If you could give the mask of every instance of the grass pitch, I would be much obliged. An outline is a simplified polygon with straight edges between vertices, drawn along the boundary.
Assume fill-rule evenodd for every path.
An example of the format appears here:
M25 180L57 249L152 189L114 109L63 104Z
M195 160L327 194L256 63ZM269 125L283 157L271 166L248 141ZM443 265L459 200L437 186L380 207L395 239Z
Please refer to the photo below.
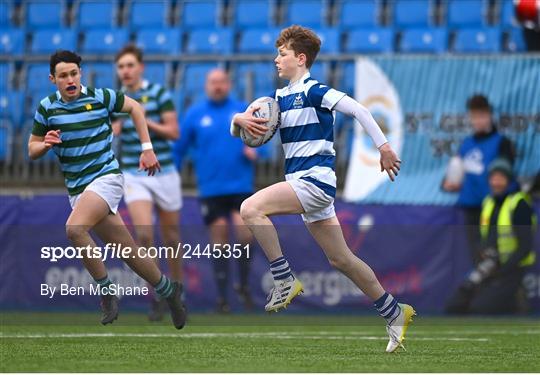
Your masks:
M0 371L5 372L343 372L540 372L540 325L538 319L452 319L417 317L410 329L405 344L407 351L394 354L385 354L387 339L382 318L338 316L299 316L283 314L235 316L191 315L188 327L178 331L168 324L150 324L142 314L122 314L119 320L112 325L104 327L98 324L99 314L95 314L37 313L27 314L1 313L0 342Z

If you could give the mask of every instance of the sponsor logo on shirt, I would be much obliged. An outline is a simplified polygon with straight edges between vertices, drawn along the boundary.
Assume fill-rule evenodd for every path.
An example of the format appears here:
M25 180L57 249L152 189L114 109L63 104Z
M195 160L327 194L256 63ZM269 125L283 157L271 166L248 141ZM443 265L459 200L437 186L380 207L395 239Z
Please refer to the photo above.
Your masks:
M200 125L203 127L208 127L212 125L212 118L210 116L206 115L201 120Z
M480 175L484 172L485 167L483 161L483 155L480 149L474 148L465 155L463 159L463 165L466 172L471 174Z

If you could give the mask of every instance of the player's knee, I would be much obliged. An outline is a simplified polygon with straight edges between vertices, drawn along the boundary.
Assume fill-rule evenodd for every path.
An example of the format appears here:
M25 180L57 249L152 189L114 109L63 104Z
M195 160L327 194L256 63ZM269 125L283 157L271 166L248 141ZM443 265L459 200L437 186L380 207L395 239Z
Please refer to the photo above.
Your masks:
M333 256L328 258L330 265L334 268L340 271L346 271L350 264L350 260L346 256L340 255L336 255L338 256Z
M72 243L77 242L82 238L83 238L88 234L88 230L86 227L79 225L66 225L66 235L67 237Z
M248 223L261 215L261 212L254 201L250 199L246 199L242 204L240 208L240 214L245 223Z
M147 231L137 231L137 244L140 246L148 248L148 247L152 246L153 238L152 234Z
M180 241L180 237L179 232L176 228L171 227L164 230L162 232L162 237L163 243L167 246L173 246L173 247L177 246Z

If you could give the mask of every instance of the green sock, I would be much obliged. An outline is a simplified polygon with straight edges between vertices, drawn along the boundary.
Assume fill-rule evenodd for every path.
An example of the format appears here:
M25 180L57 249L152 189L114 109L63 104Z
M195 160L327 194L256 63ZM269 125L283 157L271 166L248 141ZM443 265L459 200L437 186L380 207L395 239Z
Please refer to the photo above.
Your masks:
M160 280L157 285L154 286L156 293L163 298L167 298L172 295L172 294L174 290L173 284L168 277L163 274L162 273Z
M108 293L108 288L112 283L107 274L104 278L100 279L95 279L96 283L100 286L101 291L106 290Z

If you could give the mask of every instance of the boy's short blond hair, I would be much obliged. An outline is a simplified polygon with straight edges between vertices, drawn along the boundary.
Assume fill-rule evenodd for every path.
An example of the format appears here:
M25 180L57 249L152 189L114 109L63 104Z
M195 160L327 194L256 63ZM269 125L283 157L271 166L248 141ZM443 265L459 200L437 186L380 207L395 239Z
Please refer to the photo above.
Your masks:
M308 69L312 66L321 47L321 39L310 29L297 25L293 25L282 30L275 44L276 48L283 46L294 51L296 56L301 53L306 54L306 66Z

